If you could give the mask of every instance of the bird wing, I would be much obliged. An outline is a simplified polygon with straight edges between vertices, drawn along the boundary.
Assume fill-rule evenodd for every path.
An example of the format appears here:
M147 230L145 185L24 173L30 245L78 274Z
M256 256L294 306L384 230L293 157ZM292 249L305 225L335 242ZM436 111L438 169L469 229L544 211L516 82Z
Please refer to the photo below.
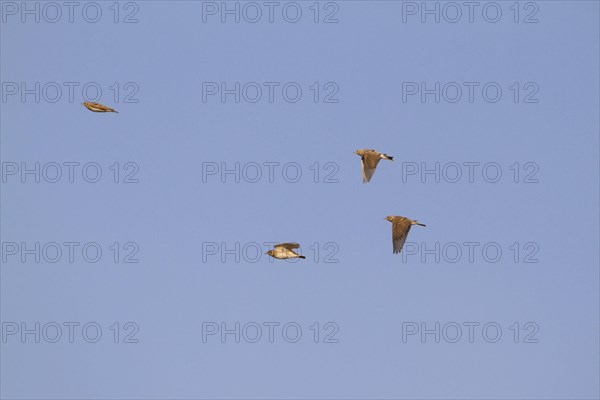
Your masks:
M276 248L280 247L290 250L295 249L301 246L297 243L280 243L282 244L277 244L273 247Z
M94 107L107 111L115 111L111 108L106 106L99 103L93 102L90 104Z
M363 155L361 159L363 182L369 182L371 179L380 160L379 154L373 151L369 151Z
M401 252L402 249L406 240L411 227L411 223L409 219L405 219L400 221L395 221L392 225L392 230L393 252L395 254Z

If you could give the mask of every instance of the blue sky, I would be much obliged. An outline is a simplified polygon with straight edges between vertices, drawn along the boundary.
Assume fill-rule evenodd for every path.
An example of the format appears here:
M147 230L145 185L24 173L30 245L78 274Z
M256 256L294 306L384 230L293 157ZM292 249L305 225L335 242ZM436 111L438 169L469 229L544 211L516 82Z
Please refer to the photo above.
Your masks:
M495 9L476 8L470 24L466 6L456 24L418 13L406 14L416 2L352 1L320 4L317 24L314 2L279 3L269 23L267 6L259 4L263 17L255 23L220 16L222 2L164 1L121 2L116 24L114 2L98 2L102 17L93 24L95 6L79 2L70 23L66 6L55 24L53 10L39 2L40 23L31 14L22 22L22 3L2 2L1 39L2 268L1 276L1 397L8 398L599 398L599 140L599 10L597 1L521 1L516 23L514 2L498 2L502 17L491 24ZM403 215L428 224L410 231L413 255L392 255L391 228L386 215ZM298 241L307 259L294 263L253 256L254 245ZM369 185L361 182L358 148L373 148L396 157L394 162L382 161ZM93 114L81 106L83 87L102 88L100 102L117 109L119 114ZM441 169L461 165L462 178L454 184L442 176L402 175L413 165L433 169L438 162ZM403 89L412 83L434 89L436 81L449 92L403 100ZM202 92L212 81L232 89L240 82L240 100ZM239 322L241 339L207 334L206 329L223 324L230 330ZM428 330L440 323L440 337L402 334L423 322ZM289 343L280 330L288 323L303 329L297 343ZM103 329L96 344L86 341L81 332L85 323ZM498 102L487 101L480 89L486 85L502 88ZM303 90L297 103L284 100L284 85ZM496 343L491 340L480 331L486 324L503 329ZM503 173L495 184L480 170L489 163ZM483 247L501 248L502 256L494 263L480 252ZM303 176L294 184L294 174L280 175L285 163L299 168ZM40 183L31 174L21 183L21 170L39 164ZM98 262L86 261L80 250L88 243L88 261L98 246L103 253ZM40 344L32 334L21 337L21 328L33 329L40 323ZM298 6L303 12L295 24L280 14L285 5L290 20ZM234 169L237 162L241 176L219 176L222 167ZM466 89L455 103L447 101L456 86ZM468 260L465 243L477 242L473 261ZM261 166L261 178L253 184L248 177L256 166ZM258 102L247 101L258 85L264 90ZM464 253L454 263L448 253L458 245ZM62 337L52 344L54 325L62 326ZM77 323L72 344L68 339L68 322ZM456 324L463 334L455 344L450 341ZM253 329L261 325L262 337L252 344ZM72 263L65 242L76 242ZM213 165L220 167L217 175L202 176ZM276 165L273 182L268 181L268 165ZM472 183L466 165L478 165ZM468 339L469 323L476 327L472 344ZM475 87L473 102L468 101L467 85ZM268 338L269 322L276 329L272 344ZM57 242L63 255L51 264L56 248ZM23 255L23 245L41 257ZM58 163L62 176L51 184ZM268 85L274 87L273 103L268 100ZM245 3L238 3L240 12L252 12ZM75 163L72 184L67 163ZM137 263L122 262L129 254ZM338 23L322 22L328 15Z

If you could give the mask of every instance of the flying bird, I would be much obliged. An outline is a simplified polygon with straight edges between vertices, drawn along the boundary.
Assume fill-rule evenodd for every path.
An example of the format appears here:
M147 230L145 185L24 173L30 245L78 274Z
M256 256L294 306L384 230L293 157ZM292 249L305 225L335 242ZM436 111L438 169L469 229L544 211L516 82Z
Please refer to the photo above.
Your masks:
M426 225L420 223L416 220L412 220L405 217L399 216L388 216L384 218L392 223L392 231L393 253L395 254L401 252L402 249L412 225L417 225L425 227Z
M273 250L270 250L265 253L275 258L280 259L298 258L305 259L306 257L298 254L292 250L299 248L300 245L297 243L282 243L275 245Z
M91 111L96 112L113 112L118 113L118 111L114 110L114 109L95 102L83 102L81 104Z
M380 153L374 150L370 149L360 149L354 152L361 157L361 163L362 169L363 183L366 183L370 181L380 160L383 159L393 161L393 157L388 155L384 153Z

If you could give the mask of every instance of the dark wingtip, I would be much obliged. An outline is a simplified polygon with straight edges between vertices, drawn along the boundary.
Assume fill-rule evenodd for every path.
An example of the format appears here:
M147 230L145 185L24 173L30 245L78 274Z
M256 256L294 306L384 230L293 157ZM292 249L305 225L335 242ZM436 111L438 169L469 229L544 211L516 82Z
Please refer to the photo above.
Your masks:
M303 259L307 258L304 256L299 256L299 258Z

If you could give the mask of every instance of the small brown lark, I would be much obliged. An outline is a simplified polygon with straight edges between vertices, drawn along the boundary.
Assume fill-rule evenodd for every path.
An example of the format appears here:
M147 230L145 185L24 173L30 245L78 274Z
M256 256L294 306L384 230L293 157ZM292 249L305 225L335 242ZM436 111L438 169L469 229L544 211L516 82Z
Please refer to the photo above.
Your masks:
M96 112L113 112L118 113L118 111L114 110L114 109L95 102L83 102L81 104L91 111Z
M366 183L370 181L380 160L383 159L393 161L393 157L388 155L384 153L380 153L374 150L368 149L360 149L354 152L361 157L361 163L362 169L363 183Z
M273 250L270 250L265 253L272 257L279 259L299 258L304 259L307 257L300 255L293 251L301 246L297 243L282 243L275 245Z
M412 220L405 217L399 216L388 216L384 218L392 223L392 230L393 252L395 254L401 252L402 249L412 225L427 226L420 223L416 220Z

